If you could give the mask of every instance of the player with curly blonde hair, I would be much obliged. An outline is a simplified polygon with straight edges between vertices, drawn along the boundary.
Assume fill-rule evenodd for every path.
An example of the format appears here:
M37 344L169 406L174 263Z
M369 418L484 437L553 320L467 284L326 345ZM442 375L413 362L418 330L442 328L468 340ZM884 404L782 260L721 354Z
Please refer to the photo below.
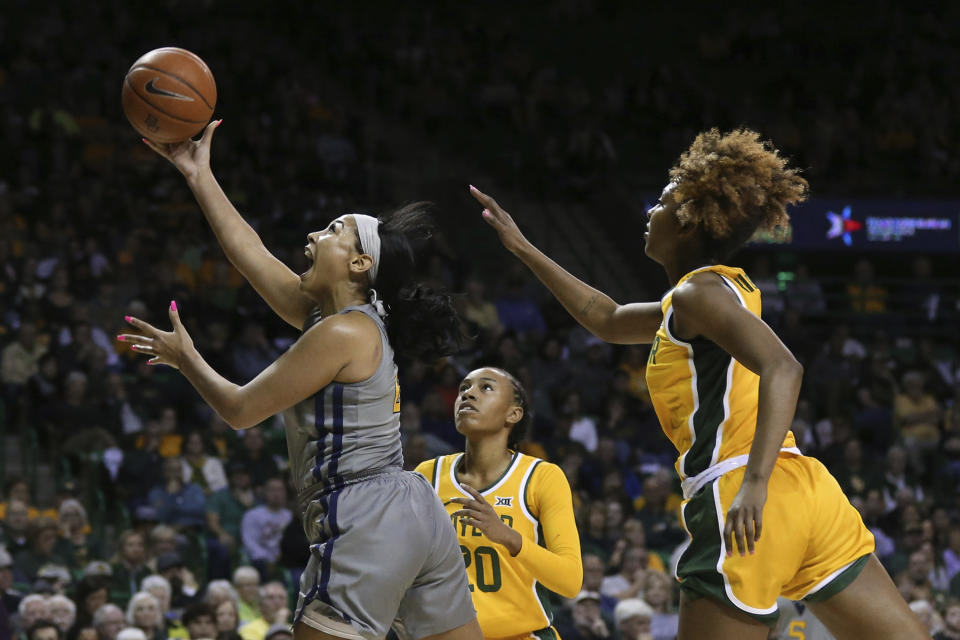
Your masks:
M661 426L680 454L676 466L683 488L682 516L689 537L675 569L682 591L678 637L682 640L746 640L766 638L777 616L777 596L804 601L837 638L922 638L926 636L874 554L874 539L823 464L800 453L790 429L802 378L802 367L760 316L760 292L742 269L724 264L758 230L769 230L788 221L787 207L805 199L809 185L778 151L754 131L742 128L725 134L714 128L699 135L670 171L671 180L648 213L645 253L664 267L672 287L659 302L620 304L566 272L525 238L511 217L490 197L471 187L471 194L484 206L483 219L496 230L502 243L534 272L581 325L603 340L620 344L651 343L646 380Z

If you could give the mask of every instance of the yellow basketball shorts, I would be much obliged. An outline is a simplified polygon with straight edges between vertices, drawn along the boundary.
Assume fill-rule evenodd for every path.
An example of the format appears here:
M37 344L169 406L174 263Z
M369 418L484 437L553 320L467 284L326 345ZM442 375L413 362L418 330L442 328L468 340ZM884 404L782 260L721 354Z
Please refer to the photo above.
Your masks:
M775 624L778 614L776 599L781 595L794 600L822 601L839 592L858 576L875 546L874 539L834 478L818 460L800 455L781 454L771 475L763 515L761 536L752 555L740 556L738 548L727 558L723 531L727 510L739 490L745 471L745 466L728 472L702 488L696 495L682 503L683 523L689 537L678 563L676 574L682 588L690 595L711 597L746 613L767 624Z

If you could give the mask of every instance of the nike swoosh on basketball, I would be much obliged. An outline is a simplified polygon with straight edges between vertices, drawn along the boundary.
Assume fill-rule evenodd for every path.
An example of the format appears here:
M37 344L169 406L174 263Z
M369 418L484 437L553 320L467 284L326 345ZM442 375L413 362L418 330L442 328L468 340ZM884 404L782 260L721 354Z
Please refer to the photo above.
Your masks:
M156 87L155 83L160 77L155 77L147 82L144 87L147 92L152 94L159 95L183 101L195 101L192 97L181 94Z

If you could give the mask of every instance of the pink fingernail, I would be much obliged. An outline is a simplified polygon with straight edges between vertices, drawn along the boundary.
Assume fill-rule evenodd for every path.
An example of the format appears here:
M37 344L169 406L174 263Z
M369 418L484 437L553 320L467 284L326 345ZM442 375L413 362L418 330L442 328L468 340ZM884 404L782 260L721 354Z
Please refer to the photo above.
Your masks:
M125 341L125 339L123 335L117 335L116 338L119 341Z
M490 218L491 217L491 213L487 210L485 210L482 212L482 216L486 218Z
M218 119L217 126L221 126L220 125L223 121L222 117L219 121Z
M475 191L477 190L476 187L471 184L469 187L471 190Z
M132 319L132 317L128 315L126 317L125 315L125 320L127 323L131 323Z
M177 308L176 302L172 300L170 304L170 308L174 311L175 311L179 310Z

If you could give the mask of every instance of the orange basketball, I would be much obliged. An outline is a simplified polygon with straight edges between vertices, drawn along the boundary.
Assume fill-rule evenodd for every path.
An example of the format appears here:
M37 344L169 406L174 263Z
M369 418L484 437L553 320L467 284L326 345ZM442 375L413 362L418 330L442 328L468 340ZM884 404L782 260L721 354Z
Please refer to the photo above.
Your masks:
M178 142L190 138L202 130L212 116L217 96L216 84L212 73L204 61L192 52L177 47L164 47L148 52L137 60L128 71L124 80L122 92L122 107L127 118L136 130L145 137L160 143Z

